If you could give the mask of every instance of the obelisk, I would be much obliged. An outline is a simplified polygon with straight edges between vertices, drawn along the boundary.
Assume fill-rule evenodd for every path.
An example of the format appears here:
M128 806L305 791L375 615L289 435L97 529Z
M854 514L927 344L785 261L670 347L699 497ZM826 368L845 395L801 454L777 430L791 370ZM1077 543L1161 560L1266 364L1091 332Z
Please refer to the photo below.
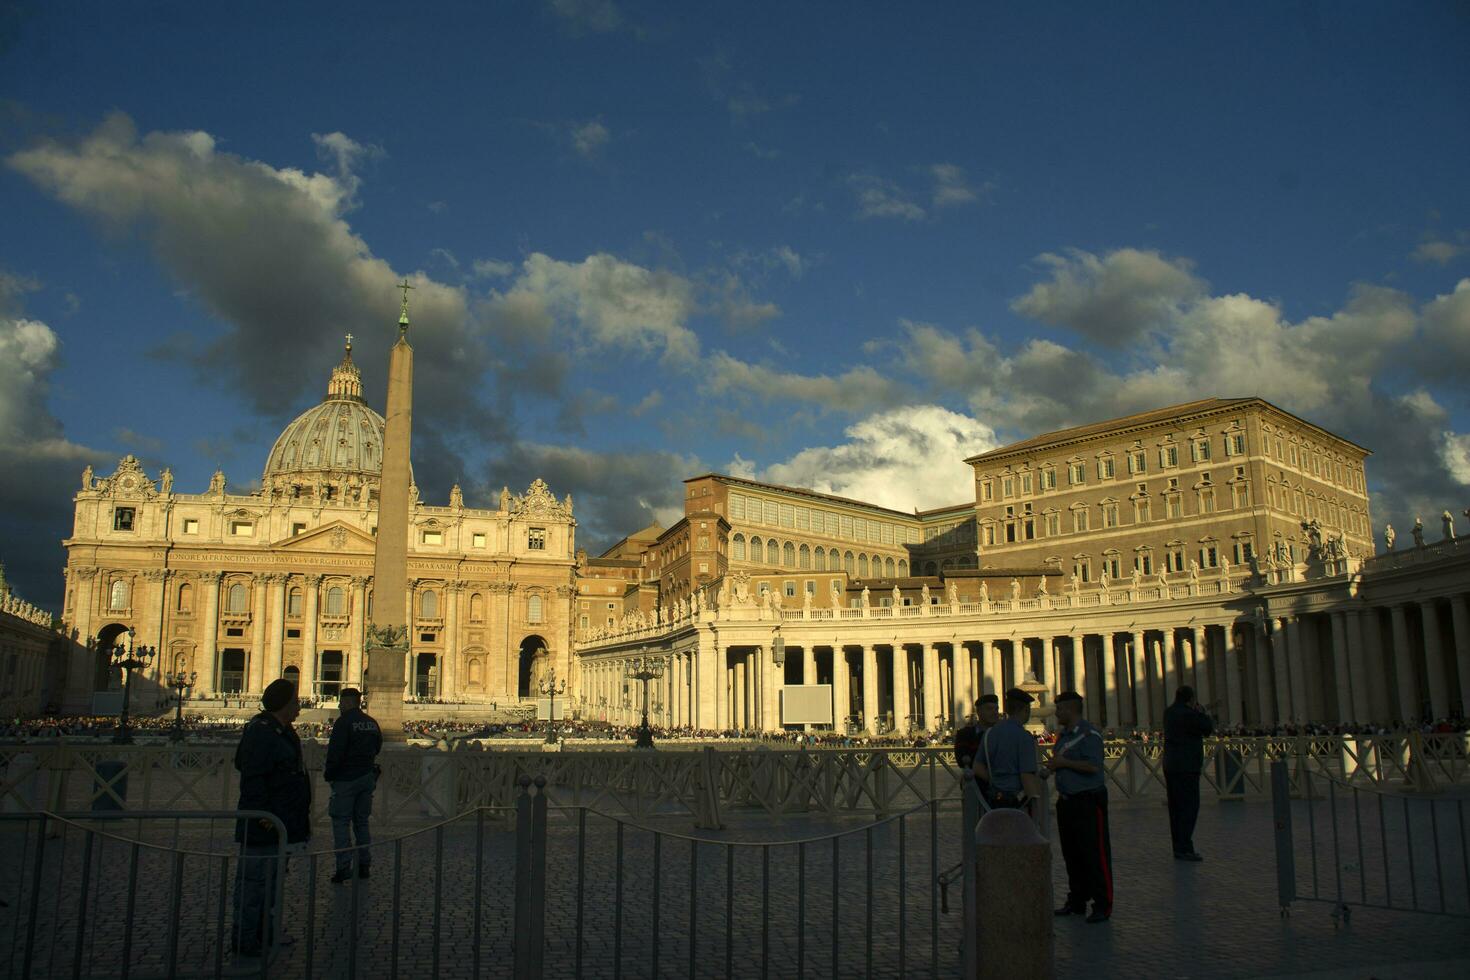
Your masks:
M407 340L408 318L408 292L412 287L406 280L397 287L403 290L398 339L390 352L375 554L373 613L367 635L366 693L371 714L379 721L384 739L401 741L405 737L402 725L406 659L409 651L407 556L409 534L411 417L412 413L413 351Z

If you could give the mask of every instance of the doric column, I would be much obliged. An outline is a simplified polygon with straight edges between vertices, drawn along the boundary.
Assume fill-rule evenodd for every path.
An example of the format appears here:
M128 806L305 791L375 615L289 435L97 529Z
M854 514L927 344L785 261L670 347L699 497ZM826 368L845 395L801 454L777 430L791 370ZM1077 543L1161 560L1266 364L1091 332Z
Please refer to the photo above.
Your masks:
M1076 690L1084 699L1084 703L1088 704L1088 653L1086 639L1086 634L1071 636L1071 652L1073 678Z
M1352 724L1358 720L1353 705L1348 644L1348 626L1345 612L1339 611L1331 614L1331 627L1338 722L1344 724Z
M1462 716L1470 715L1470 608L1464 595L1456 595L1451 598L1452 623L1460 696L1460 708Z
M1431 702L1431 710L1435 722L1449 718L1449 686L1444 660L1442 639L1435 600L1420 601L1422 632L1424 640L1426 673L1426 685Z
M1222 626L1222 639L1224 660L1226 709L1224 714L1226 725L1235 726L1243 724L1242 709L1243 700L1241 687L1240 662L1234 623L1227 623Z
M203 632L198 659L198 689L202 692L215 693L218 687L217 668L217 642L219 623L219 588L221 573L217 571L208 571L200 574L198 581L204 608Z
M1157 727L1162 728L1164 710L1168 703L1166 691L1167 662L1166 655L1167 631L1161 631L1158 637L1152 641L1151 646L1153 655L1150 682L1150 708Z
M815 647L808 643L802 647L802 685L815 685L817 681L817 673L815 653Z
M1115 633L1109 632L1098 636L1102 663L1103 693L1107 724L1114 727L1121 727L1122 721L1120 709L1117 644Z
M1396 713L1396 707L1392 702L1387 655L1384 647L1381 615L1377 607L1366 608L1361 618L1368 677L1368 698L1372 721L1384 724L1391 723Z
M138 631L145 638L143 642L157 650L157 655L148 673L155 682L161 682L165 673L173 670L165 643L165 623L169 572L165 569L148 569L143 572L143 579L151 584L150 594L140 608L134 611L136 618L146 625Z
M1412 725L1419 720L1420 711L1417 687L1404 605L1396 604L1391 607L1393 650L1399 693L1399 722L1404 725Z
M1372 717L1367 667L1368 659L1364 644L1362 618L1358 609L1350 609L1345 612L1345 626L1350 692L1354 720L1361 723L1370 721Z
M976 689L976 673L971 649L964 642L956 641L952 645L953 699L952 715L956 730L964 724L972 713L977 696Z
M941 708L941 690L940 659L938 645L927 641L923 644L922 691L922 700L924 716L924 726L927 731L936 731L940 728Z
M783 728L780 710L780 697L779 692L782 685L782 678L778 671L785 670L774 665L769 648L759 647L756 652L762 667L762 726L765 731L775 731Z
M1293 655L1292 648L1296 639L1294 629L1288 629L1289 620L1283 617L1278 623L1273 651L1273 671L1275 683L1275 701L1277 708L1279 722L1294 721L1300 723L1303 719L1294 717L1295 709L1292 698L1292 684L1290 663Z
M1213 687L1211 674L1212 666L1205 630L1200 626L1193 626L1191 630L1191 643L1195 685L1198 699L1201 704L1209 705L1213 702Z
M1172 703L1174 695L1180 685L1185 684L1184 656L1180 646L1177 628L1165 629L1163 636L1165 670L1164 675L1163 700L1165 705ZM1172 677L1173 683L1171 687L1167 679Z
M1136 631L1131 634L1130 641L1129 656L1131 671L1130 686L1133 702L1132 721L1141 729L1148 729L1152 723L1152 717L1149 700L1149 689L1143 631Z
M302 637L299 693L304 696L314 695L313 684L316 673L317 652L319 591L323 576L319 574L310 574L305 577L304 600L305 604Z
M357 576L351 579L352 591L352 621L349 648L344 656L343 673L344 686L351 686L362 690L366 625L368 621L366 601L366 587L370 577Z
M911 697L909 662L907 649L901 642L892 645L893 669L894 730L901 734L907 732L910 725Z
M832 645L832 674L833 722L834 732L846 733L846 722L850 709L850 676L845 649L839 642Z
M865 644L862 648L863 721L865 730L869 735L876 734L880 715L879 706L877 652L875 646Z
M251 641L249 672L249 692L260 693L269 681L265 676L264 652L267 631L266 614L267 584L264 575L257 574L252 577L252 590Z
M687 724L687 705L686 701L687 681L687 664L684 655L680 654L673 657L672 683L673 689L671 721L674 726L678 728Z
M1308 705L1306 666L1303 631L1300 617L1290 617L1285 622L1285 630L1288 649L1289 681L1289 701L1292 713L1292 720L1299 724L1311 721Z
M1002 654L998 645L993 641L985 641L981 640L979 650L984 655L987 677L983 693L996 694L999 698L1004 692L1004 677L1002 667Z
M269 631L267 637L267 656L265 668L267 683L282 676L282 666L286 588L286 575L279 573L270 573L265 576L270 588L270 614Z
M1275 674L1274 665L1279 653L1272 650L1272 639L1268 620L1262 619L1252 634L1252 654L1255 664L1256 694L1258 701L1258 723L1264 727L1274 726L1277 722L1278 715L1274 706L1273 691Z
M450 582L445 584L445 628L442 661L439 665L438 697L445 700L451 700L451 696L457 694L458 683L459 631L459 609L462 599L464 584L460 582ZM571 697L570 677L571 669L569 656L568 669L568 697Z

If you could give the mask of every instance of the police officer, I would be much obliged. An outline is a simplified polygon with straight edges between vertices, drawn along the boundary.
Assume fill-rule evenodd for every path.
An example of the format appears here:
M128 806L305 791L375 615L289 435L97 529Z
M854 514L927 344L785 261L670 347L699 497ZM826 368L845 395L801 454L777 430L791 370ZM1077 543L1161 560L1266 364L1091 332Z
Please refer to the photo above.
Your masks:
M987 801L992 808L1017 808L1031 810L1034 801L1040 796L1041 786L1037 765L1036 739L1024 726L1029 719L1034 698L1017 687L1005 693L1006 716L984 734L973 767L976 779L989 786Z
M985 732L997 723L999 711L997 695L992 694L980 696L975 705L975 723L957 729L955 736L955 753L957 763L962 767L972 765Z
M1204 859L1194 848L1193 834L1199 811L1199 785L1203 762L1203 738L1213 733L1213 719L1200 707L1191 686L1179 686L1174 703L1165 711L1163 764L1173 852L1176 860L1198 862Z
M237 820L236 839L243 845L236 876L232 945L240 958L247 961L262 956L270 946L289 944L285 937L272 935L273 903L276 893L276 878L282 845L301 844L310 839L311 784L303 765L301 743L292 725L300 711L294 682L279 678L266 687L261 699L263 710L246 724L233 761L241 776L238 809L271 812L285 828L286 841L279 840L275 822L264 818Z
M336 861L336 870L330 881L342 884L352 878L353 868L349 824L355 838L357 858L357 872L360 878L369 878L371 861L369 819L378 770L375 760L382 747L382 735L378 723L361 709L361 692L351 687L342 690L339 696L340 716L334 724L329 741L323 775L332 789L327 813L331 820Z
M1066 902L1054 911L1057 916L1086 914L1089 899L1093 904L1087 923L1107 922L1113 909L1112 862L1105 781L1103 739L1101 733L1083 717L1083 698L1074 691L1063 691L1054 700L1059 733L1053 753L1044 765L1057 778L1057 829L1068 876L1069 890Z

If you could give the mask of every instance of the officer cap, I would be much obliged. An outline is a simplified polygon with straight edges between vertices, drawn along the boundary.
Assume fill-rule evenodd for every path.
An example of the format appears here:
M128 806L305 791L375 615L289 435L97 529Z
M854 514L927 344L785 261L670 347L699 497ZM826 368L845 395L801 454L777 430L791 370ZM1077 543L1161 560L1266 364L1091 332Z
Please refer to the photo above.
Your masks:
M1083 698L1080 694L1072 690L1067 690L1058 694L1054 703L1059 704L1069 702L1082 702Z
M339 698L352 697L361 697L361 691L354 687L345 687L339 693Z
M270 683L262 694L262 705L265 710L271 712L281 711L296 695L296 685L286 678L280 678Z
M1030 704L1034 703L1034 698L1027 692L1019 688L1012 688L1005 693L1005 700L1007 704L1017 703L1022 704Z
M976 703L977 705L998 704L998 697L994 694L986 694L979 697Z

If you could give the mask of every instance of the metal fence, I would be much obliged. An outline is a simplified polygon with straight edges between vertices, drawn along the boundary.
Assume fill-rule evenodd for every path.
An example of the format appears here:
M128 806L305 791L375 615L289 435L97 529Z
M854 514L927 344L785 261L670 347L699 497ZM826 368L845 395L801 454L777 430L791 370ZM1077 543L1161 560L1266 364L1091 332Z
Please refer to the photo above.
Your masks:
M1283 916L1296 901L1328 902L1336 923L1347 923L1354 907L1470 917L1470 837L1465 796L1440 797L1389 791L1377 785L1349 782L1309 765L1293 768L1285 759L1271 764L1271 775L1278 895Z

